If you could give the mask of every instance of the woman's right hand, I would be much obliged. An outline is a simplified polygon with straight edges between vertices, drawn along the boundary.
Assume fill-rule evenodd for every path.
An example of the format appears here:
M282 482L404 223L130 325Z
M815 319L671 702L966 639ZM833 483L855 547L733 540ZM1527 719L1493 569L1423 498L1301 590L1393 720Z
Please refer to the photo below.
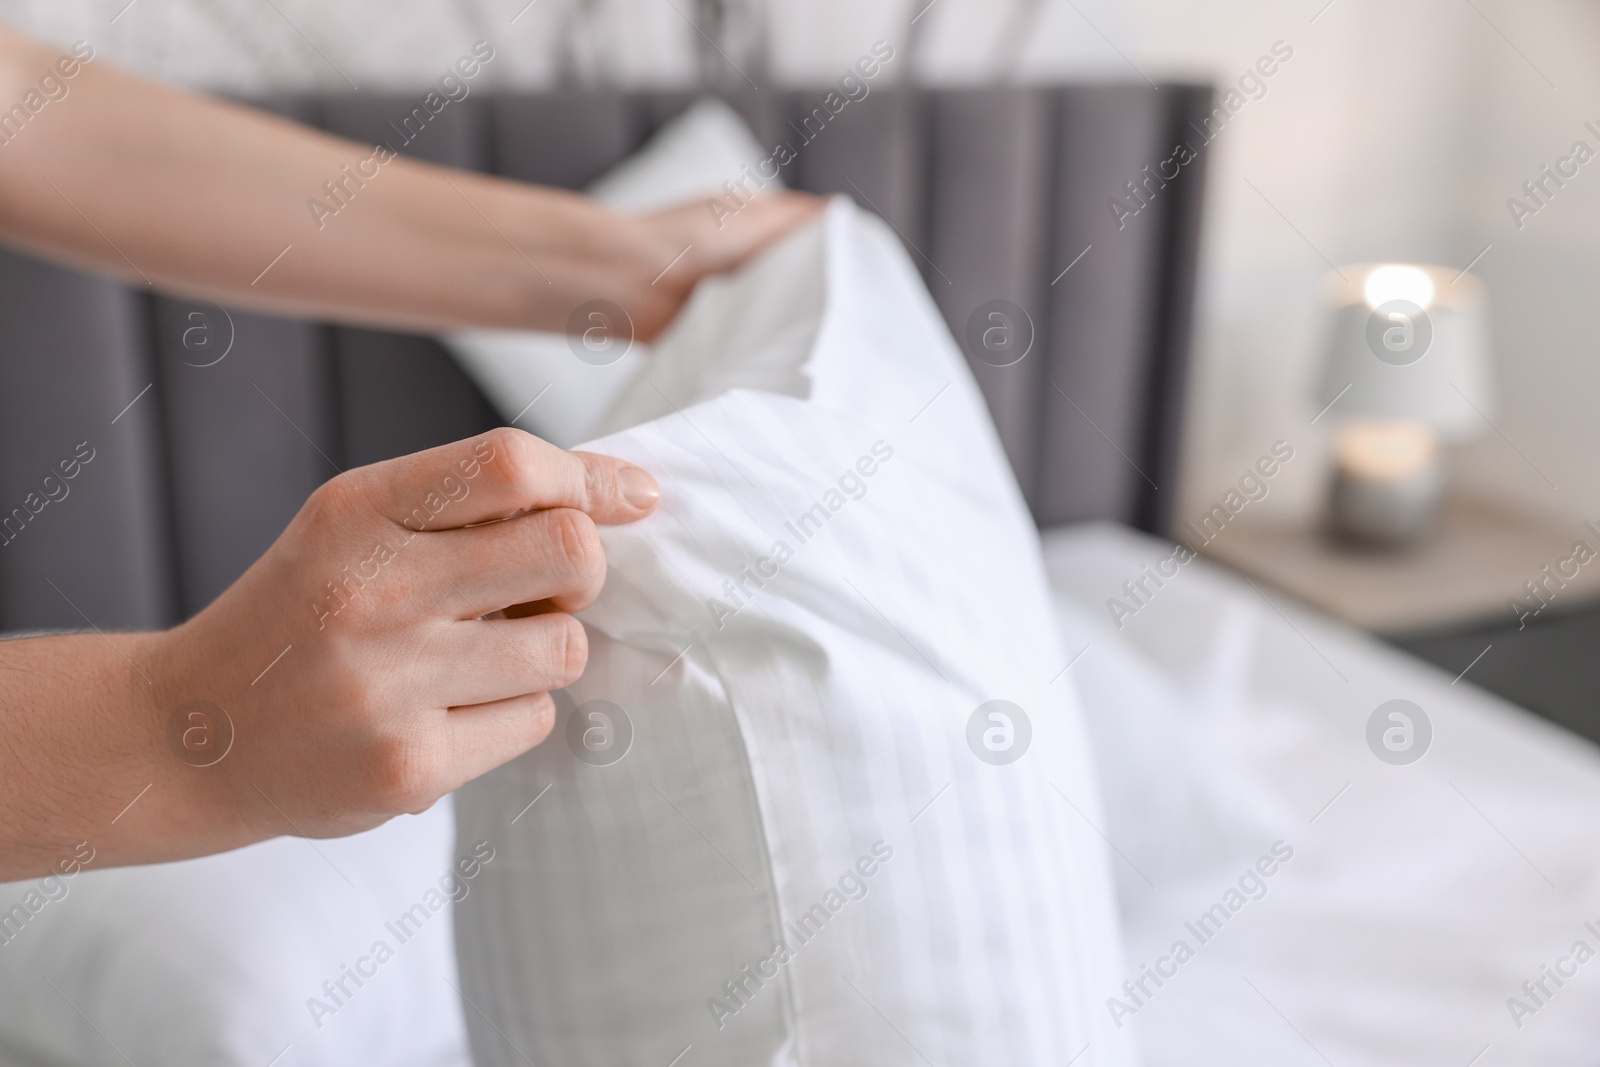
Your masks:
M561 450L516 429L498 429L480 437L351 471L321 486L267 552L207 609L169 632L106 637L46 638L0 644L0 688L8 714L0 757L0 806L8 828L0 842L0 880L48 871L54 851L87 839L101 864L167 860L219 851L277 835L336 836L370 828L397 814L422 810L446 793L538 744L551 731L555 712L548 692L571 683L586 665L584 628L569 614L594 600L606 575L596 524L633 522L651 513L660 491L648 473L610 457ZM521 618L498 617L499 609L531 602L543 609ZM33 692L33 679L54 690Z

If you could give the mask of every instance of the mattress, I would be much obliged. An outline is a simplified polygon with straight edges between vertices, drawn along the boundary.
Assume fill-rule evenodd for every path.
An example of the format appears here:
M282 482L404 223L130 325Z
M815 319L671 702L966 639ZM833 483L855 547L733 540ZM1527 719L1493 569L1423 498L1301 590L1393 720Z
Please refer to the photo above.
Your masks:
M1132 989L1107 991L1107 1009L1137 1031L1148 1064L1458 1064L1593 1064L1600 1035L1600 749L1520 709L1204 561L1173 559L1173 546L1113 525L1095 524L1051 532L1044 551L1088 708L1129 707L1125 672L1091 670L1096 657L1123 655L1153 663L1178 697L1161 738L1125 731L1100 754L1110 798L1104 834L1117 854ZM1238 909L1213 910L1277 840L1293 853ZM1182 940L1193 954L1179 962L1172 949ZM1161 984L1144 972L1164 959Z

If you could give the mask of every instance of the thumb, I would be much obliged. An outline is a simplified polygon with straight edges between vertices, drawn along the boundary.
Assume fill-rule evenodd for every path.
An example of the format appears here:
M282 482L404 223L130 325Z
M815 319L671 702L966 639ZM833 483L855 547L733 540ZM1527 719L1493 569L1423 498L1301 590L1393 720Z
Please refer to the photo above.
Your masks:
M584 471L584 499L580 507L596 524L613 525L634 522L652 513L660 499L660 488L655 478L644 469L616 458L595 453L573 452L572 456L582 463Z

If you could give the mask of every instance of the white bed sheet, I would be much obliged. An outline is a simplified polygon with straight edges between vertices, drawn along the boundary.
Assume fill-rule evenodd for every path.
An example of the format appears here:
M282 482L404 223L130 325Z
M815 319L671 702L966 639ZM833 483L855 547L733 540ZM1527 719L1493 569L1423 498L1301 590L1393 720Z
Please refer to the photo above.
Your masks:
M1116 672L1092 670L1096 657L1136 656L1155 664L1187 703L1202 748L1181 761L1169 736L1122 742L1100 762L1109 791L1154 800L1140 813L1109 802L1105 835L1116 849L1130 969L1154 961L1183 937L1197 952L1125 1022L1138 1032L1148 1067L1183 1064L1540 1065L1593 1064L1600 1053L1600 958L1562 965L1577 972L1536 1003L1522 990L1581 941L1600 951L1600 880L1600 749L1450 676L1203 561L1185 563L1118 631L1105 601L1171 551L1170 545L1114 525L1095 524L1054 532L1046 538L1046 556L1071 655L1089 646L1075 667L1094 729L1094 708L1128 702ZM1404 767L1381 762L1366 745L1366 722L1379 703L1398 698L1412 700L1428 714L1435 734L1424 758ZM1295 856L1209 941L1201 945L1184 925L1214 902L1275 835L1289 842ZM1197 793L1207 796L1232 826L1196 825ZM1227 815L1228 800L1261 797L1252 817ZM1157 813L1164 802L1174 833L1132 823ZM1170 779L1187 775L1211 778L1174 791ZM1538 1009L1514 1020L1508 997ZM1177 869L1163 851L1187 857Z

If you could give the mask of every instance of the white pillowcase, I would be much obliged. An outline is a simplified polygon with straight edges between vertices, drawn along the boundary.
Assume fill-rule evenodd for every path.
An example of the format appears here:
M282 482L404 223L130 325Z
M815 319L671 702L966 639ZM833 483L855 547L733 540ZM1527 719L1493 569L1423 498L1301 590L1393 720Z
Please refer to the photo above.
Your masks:
M662 481L661 509L647 521L601 532L612 570L602 598L584 613L592 654L550 741L457 794L459 835L491 840L501 855L457 913L459 960L478 1065L624 1063L721 1065L1132 1064L1131 1034L1113 1030L1102 999L1123 978L1117 920L1088 749L1051 612L1036 535L969 371L899 242L883 223L835 200L825 214L731 277L705 280L609 420L614 426L651 418L585 446L645 465Z
M93 861L76 874L0 887L0 1062L10 1065L237 1067L382 1064L398 1067L466 1067L466 1039L457 995L448 894L472 893L479 878L440 884L453 870L451 805L444 803L420 816L403 816L373 831L340 840L277 839L224 854L169 864L96 871ZM393 954L373 952L380 939Z
M443 336L439 339L486 394L504 419L562 447L571 447L593 435L598 420L649 359L649 347L637 342L613 363L593 363L578 359L567 335L533 331L465 330ZM588 194L621 211L644 213L720 192L724 181L739 179L741 168L767 156L740 117L722 100L707 96L668 123L644 147L589 187Z

